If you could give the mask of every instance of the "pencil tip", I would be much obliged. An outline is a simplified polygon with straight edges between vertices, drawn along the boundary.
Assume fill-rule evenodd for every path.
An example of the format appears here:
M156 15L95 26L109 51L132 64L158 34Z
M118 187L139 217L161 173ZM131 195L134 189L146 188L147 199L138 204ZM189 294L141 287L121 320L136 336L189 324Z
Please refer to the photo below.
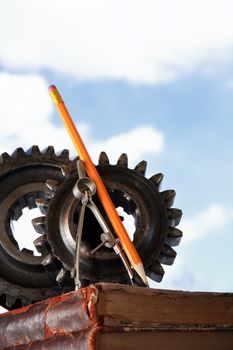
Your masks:
M133 266L134 269L137 273L147 288L148 287L149 287L148 281L146 275L143 264L141 263L138 264Z

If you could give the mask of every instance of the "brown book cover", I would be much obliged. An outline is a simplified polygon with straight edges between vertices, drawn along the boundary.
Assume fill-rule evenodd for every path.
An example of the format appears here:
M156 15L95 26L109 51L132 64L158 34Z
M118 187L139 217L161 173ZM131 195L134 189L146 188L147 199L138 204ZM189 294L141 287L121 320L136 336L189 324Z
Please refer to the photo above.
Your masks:
M52 349L55 341L79 341L91 345L94 338L98 349L103 349L110 338L116 343L117 339L125 344L125 349L130 349L130 343L135 344L134 349L140 349L139 345L145 340L151 339L147 345L156 346L155 339L159 345L159 339L167 338L187 339L186 345L189 337L195 341L198 337L216 339L232 339L233 332L233 293L227 293L187 292L150 289L112 284L100 283L57 297L46 300L0 316L0 350L16 346L27 349L27 343L33 349L32 344L46 343L50 344L40 349ZM77 349L86 349L80 345ZM114 345L111 345L111 350L115 349Z
M105 350L109 349L114 350L170 350L172 349L177 350L232 350L233 344L233 332L226 330L219 331L209 330L204 332L194 331L187 331L165 330L126 328L99 327L96 327L85 330L66 334L62 334L39 341L27 344L5 348L5 350L71 350L75 349L82 350Z

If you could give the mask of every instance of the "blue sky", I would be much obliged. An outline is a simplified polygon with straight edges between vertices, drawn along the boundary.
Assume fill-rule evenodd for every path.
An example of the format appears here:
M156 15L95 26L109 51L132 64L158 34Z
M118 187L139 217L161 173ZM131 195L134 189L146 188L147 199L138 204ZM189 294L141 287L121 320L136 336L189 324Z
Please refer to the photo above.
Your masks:
M47 85L54 84L58 86L95 160L100 150L108 151L113 164L122 151L129 154L129 162L132 167L142 159L148 160L148 176L158 172L164 173L163 189L174 188L177 193L175 206L183 210L183 218L180 227L184 232L184 238L177 250L178 254L174 265L168 268L161 284L155 287L192 290L232 291L233 283L231 268L233 261L232 247L233 243L232 225L233 221L233 166L232 162L233 142L232 136L233 126L233 26L232 22L233 6L231 1L98 1L52 1L21 1L11 0L0 3L0 95L1 115L0 152L11 152L18 146L29 147L33 144L44 146L52 144L58 149L65 147L73 149L47 93Z

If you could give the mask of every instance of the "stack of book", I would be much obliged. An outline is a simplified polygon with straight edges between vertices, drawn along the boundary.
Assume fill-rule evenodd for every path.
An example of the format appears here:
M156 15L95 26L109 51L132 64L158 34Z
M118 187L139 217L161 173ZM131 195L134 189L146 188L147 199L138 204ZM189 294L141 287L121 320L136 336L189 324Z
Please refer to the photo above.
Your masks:
M67 294L56 297L13 311L0 315L0 349L17 350L28 349L32 350L39 349L77 349L81 350L108 349L112 350L121 349L126 350L130 349L139 350L145 349L174 350L192 350L196 349L201 350L233 349L233 294L229 293L188 292L141 288L113 284L100 283Z

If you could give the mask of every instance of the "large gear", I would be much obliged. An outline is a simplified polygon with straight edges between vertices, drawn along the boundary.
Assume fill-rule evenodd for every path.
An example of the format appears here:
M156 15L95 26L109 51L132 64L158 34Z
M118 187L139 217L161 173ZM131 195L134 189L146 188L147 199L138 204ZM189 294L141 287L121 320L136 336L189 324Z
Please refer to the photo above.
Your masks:
M177 254L171 247L178 245L182 236L182 232L176 228L180 221L182 214L181 210L172 208L175 195L175 190L159 191L163 176L160 172L149 179L145 178L146 165L145 161L140 162L133 170L128 168L128 161L126 153L121 155L116 165L110 165L106 153L102 152L100 156L97 168L102 178L115 206L123 208L124 212L133 217L135 230L132 234L132 240L142 260L147 276L158 282L162 280L164 273L163 264L172 265ZM50 187L55 196L49 201L41 199L40 207L46 215L38 220L46 231L46 236L55 257L62 263L63 267L59 272L56 280L60 281L67 275L67 271L72 271L74 264L76 236L80 205L76 198L71 194L78 175L71 176L67 173L67 179L60 186L53 182ZM80 273L83 281L92 282L103 281L125 283L129 282L127 273L119 257L112 251L104 247L94 253L90 253L100 242L101 229L90 211L85 216L80 255ZM111 226L96 194L93 199L110 227Z
M4 152L0 157L0 267L0 305L8 309L13 309L29 303L55 295L73 288L72 280L65 286L59 285L56 281L56 277L61 265L57 260L51 259L45 267L43 264L44 259L48 254L50 248L43 234L34 242L41 255L36 257L31 250L25 249L21 250L12 230L12 221L17 221L23 213L22 211L26 206L30 209L35 208L40 197L44 200L50 200L52 195L45 183L48 178L60 184L64 181L64 177L61 171L62 168L71 172L75 170L76 161L69 160L69 151L65 150L55 154L54 149L51 145L41 152L37 146L33 146L26 152L21 148L17 148L11 156ZM40 234L44 232L39 230Z
M0 305L8 309L12 309L74 289L74 284L69 272L73 270L77 225L79 217L80 204L71 193L77 179L76 160L69 160L69 152L65 150L56 154L51 145L41 152L37 146L33 146L26 152L21 148L17 148L11 156L4 152L0 158ZM179 209L172 208L175 195L175 191L171 190L159 192L159 188L163 178L162 174L156 174L149 179L145 178L146 162L142 161L133 170L128 168L128 161L126 153L121 155L116 165L110 165L107 155L102 151L99 160L98 170L116 207L122 210L122 220L125 213L134 220L134 229L131 233L131 237L141 258L145 268L147 276L158 282L162 279L164 272L162 264L172 264L177 253L171 247L179 244L182 234L176 227L179 223L182 213ZM129 283L128 275L120 259L110 249L103 247L94 253L90 253L100 242L101 230L91 211L87 210L84 225L80 256L80 269L82 284L93 282L102 281ZM21 249L15 237L15 233L12 229L12 221L16 221L22 216L24 207L32 209L37 206L43 215L32 220L34 228L39 235L34 244L41 256L35 256L33 252L27 249ZM111 225L96 194L94 200L101 212L108 225L112 229Z

